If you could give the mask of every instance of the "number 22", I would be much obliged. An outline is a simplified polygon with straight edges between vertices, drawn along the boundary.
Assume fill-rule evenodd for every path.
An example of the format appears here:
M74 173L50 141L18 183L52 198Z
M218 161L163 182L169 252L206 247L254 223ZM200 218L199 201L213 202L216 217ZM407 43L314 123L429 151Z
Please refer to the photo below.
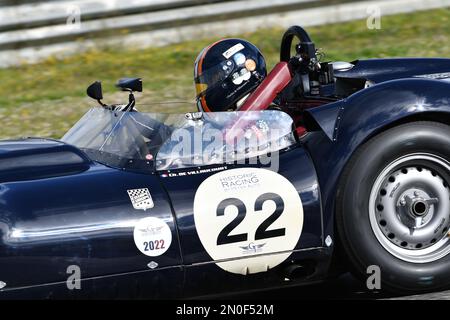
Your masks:
M254 208L255 212L261 211L264 203L270 200L275 202L276 208L274 212L265 220L260 224L255 233L255 240L258 240L276 237L284 236L286 232L286 228L282 228L271 230L267 230L282 214L284 210L284 201L278 194L272 193L265 193L258 197L255 202ZM235 219L232 220L229 224L225 226L219 234L217 240L217 245L221 245L244 241L248 241L248 234L244 233L233 235L229 235L245 218L247 211L245 204L240 200L236 198L229 198L220 202L217 208L216 216L225 216L225 209L230 206L234 206L238 209L238 213Z

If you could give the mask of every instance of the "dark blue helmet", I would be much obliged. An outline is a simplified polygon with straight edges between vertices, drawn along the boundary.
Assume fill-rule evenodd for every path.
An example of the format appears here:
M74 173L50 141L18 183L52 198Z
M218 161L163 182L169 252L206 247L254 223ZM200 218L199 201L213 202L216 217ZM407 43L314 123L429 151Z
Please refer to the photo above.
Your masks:
M202 50L196 59L194 73L197 97L197 105L200 111L204 111L209 112L234 110L238 109L237 102L244 98L258 86L267 74L265 60L258 48L249 42L241 39L224 39L210 45Z

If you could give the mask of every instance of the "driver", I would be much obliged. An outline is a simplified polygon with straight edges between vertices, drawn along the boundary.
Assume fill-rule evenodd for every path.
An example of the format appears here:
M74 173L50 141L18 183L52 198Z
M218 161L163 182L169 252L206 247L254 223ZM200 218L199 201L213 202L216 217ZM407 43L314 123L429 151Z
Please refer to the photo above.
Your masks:
M208 46L202 50L195 61L194 76L196 91L197 106L199 111L204 112L229 111L235 111L239 109L248 97L258 86L267 75L265 60L258 48L249 42L241 39L223 39Z

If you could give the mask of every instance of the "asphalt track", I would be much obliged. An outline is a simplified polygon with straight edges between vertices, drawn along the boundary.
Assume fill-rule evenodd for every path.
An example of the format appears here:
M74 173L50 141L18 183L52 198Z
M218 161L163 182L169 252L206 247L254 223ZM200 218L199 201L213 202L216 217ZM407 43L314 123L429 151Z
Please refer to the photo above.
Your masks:
M373 300L377 299L398 300L450 300L450 290L429 293L417 295L405 296L398 296L385 293L382 291L377 292L366 289L365 284L358 281L349 274L345 274L337 279L314 285L303 286L272 290L269 290L248 295L242 295L231 297L236 299L281 300L317 300L321 299L326 300L334 299L345 300Z

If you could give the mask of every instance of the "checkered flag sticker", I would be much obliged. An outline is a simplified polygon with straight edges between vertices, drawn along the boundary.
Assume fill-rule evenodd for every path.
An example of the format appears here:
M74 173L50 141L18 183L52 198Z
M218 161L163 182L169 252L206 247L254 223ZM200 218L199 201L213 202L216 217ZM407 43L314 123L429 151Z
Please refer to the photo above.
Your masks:
M154 203L149 190L147 188L143 188L141 189L137 189L127 190L129 196L133 206L136 210L144 210L150 209L154 207Z

